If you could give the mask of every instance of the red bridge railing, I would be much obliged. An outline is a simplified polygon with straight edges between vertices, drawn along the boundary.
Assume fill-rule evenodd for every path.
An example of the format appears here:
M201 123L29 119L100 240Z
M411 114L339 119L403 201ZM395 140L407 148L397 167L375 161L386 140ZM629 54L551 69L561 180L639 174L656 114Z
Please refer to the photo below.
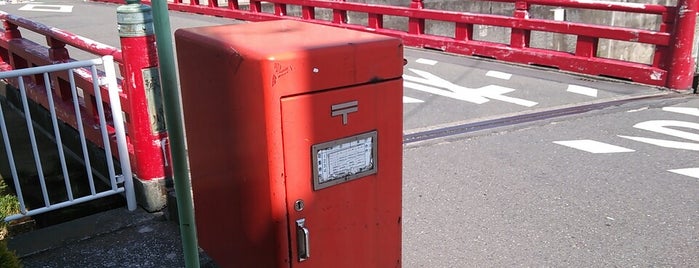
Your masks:
M145 93L143 80L130 79L133 75L126 74L125 70L136 69L126 58L133 59L137 62L148 56L142 54L126 55L119 49L79 36L0 11L0 19L3 24L0 34L0 71L53 64L63 62L74 61L69 54L69 49L76 49L96 56L112 55L120 68L123 79L120 79L122 109L124 113L130 157L134 173L142 180L161 179L170 174L163 142L167 136L165 132L153 133L150 129L151 125L147 123L149 115ZM51 89L44 88L43 76L31 77L34 85L27 88L27 96L36 103L48 109L48 99L47 90L52 90L57 115L61 121L75 128L78 127L72 102L73 98L67 73L51 75ZM109 98L103 98L103 103L97 104L89 69L75 71L75 85L83 93L79 101L84 126L98 126L97 105L109 106ZM98 128L85 127L86 138L98 146L104 146ZM20 29L33 32L46 37L46 45L39 44L22 37ZM107 86L100 87L102 96L107 96ZM17 81L8 81L11 85ZM110 146L115 146L113 139ZM140 47L146 47L143 43ZM142 48L139 52L144 52Z
M510 62L548 66L579 73L620 78L646 84L682 90L691 88L694 71L694 61L691 56L694 30L698 6L694 0L679 0L677 7L660 5L597 1L555 0L495 0L489 1L514 4L514 13L510 16L430 9L426 8L422 0L412 0L407 7L380 5L348 2L344 0L249 0L247 7L236 0L175 0L169 3L169 8L173 10L252 21L283 19L293 19L384 34L402 38L407 46L430 48L460 54L482 56ZM532 6L560 7L655 15L661 17L661 23L658 30L647 30L532 18L528 15ZM601 39L638 43L654 47L654 54L650 63L642 63L598 57L598 48ZM568 35L576 37L574 51L570 52L530 47L530 42L533 31ZM502 27L510 30L509 44L474 39L474 29L475 25ZM454 32L447 37L426 32L426 21L451 24ZM389 19L406 23L405 27L384 28ZM348 20L348 13L359 13L364 20ZM107 2L124 3L120 0L97 0Z

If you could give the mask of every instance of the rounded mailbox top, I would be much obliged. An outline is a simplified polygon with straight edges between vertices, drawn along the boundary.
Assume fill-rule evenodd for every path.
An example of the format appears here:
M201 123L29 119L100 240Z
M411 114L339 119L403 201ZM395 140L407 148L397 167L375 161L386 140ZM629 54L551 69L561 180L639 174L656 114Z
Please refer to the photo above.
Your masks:
M232 54L246 62L258 62L261 69L260 73L269 86L283 95L300 94L315 91L400 78L403 70L403 47L400 39L377 34L291 20L278 20L265 22L204 27L177 30L175 37L178 45L183 42L195 45L202 50L216 51L221 54ZM298 83L304 83L305 87L299 87Z

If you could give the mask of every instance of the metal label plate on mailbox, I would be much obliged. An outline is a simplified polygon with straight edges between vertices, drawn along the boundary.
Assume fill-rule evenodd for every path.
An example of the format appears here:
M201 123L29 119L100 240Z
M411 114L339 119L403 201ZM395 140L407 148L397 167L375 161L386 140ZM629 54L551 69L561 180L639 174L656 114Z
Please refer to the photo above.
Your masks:
M377 173L377 132L374 131L323 143L312 146L313 170L313 184L314 190L318 190L335 185Z

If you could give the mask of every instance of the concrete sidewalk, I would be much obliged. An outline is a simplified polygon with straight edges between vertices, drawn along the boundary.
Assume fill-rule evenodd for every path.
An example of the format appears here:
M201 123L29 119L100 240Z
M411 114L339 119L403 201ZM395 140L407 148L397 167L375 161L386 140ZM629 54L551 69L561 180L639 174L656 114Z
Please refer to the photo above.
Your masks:
M16 252L21 259L23 266L27 268L36 267L184 267L184 261L178 225L162 212L154 213L149 213L140 209L130 212L123 208L119 208L12 237L8 240L8 247ZM201 267L218 267L204 254L200 252L200 261Z

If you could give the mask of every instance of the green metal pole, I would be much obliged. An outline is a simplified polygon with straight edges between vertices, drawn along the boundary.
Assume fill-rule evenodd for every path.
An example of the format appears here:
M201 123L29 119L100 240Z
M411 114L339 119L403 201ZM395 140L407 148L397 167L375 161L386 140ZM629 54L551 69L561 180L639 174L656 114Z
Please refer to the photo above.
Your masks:
M181 114L181 107L173 49L173 42L167 4L167 0L152 0L152 8L160 71L161 83L163 91L164 110L170 145L174 180L183 249L185 264L187 268L196 268L200 266L192 197L191 192L191 185L188 168Z

